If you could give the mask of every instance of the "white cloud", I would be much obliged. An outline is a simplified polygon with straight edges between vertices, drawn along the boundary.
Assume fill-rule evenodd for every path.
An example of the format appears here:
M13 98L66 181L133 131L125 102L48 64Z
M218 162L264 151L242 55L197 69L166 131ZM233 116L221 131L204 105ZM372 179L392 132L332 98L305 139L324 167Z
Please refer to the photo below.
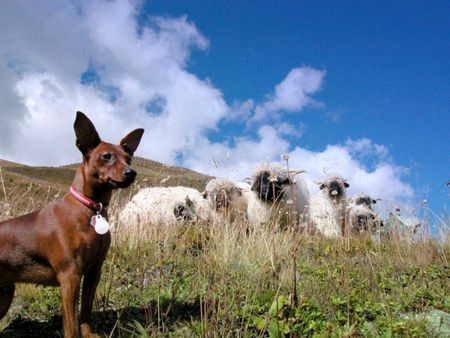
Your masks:
M2 125L2 143L7 144L14 136L14 142L0 150L0 155L29 163L57 164L76 160L71 127L76 110L82 110L93 119L104 138L116 141L133 127L142 126L148 130L139 152L160 161L174 162L178 152L194 146L203 136L206 130L216 128L218 122L226 116L229 110L220 91L184 70L192 48L207 48L209 42L186 17L174 18L152 17L148 26L138 27L137 18L138 5L130 1L102 1L82 2L79 9L71 2L42 1L37 7L8 4L0 15L0 26L2 33L0 40L2 74L6 73L3 93L7 93L13 102L6 102L0 112L1 121L10 121ZM95 83L81 84L80 80L87 70L95 72L98 78ZM145 110L159 97L162 110L156 114ZM116 96L112 102L108 89L113 89ZM41 155L41 149L55 149L51 152ZM21 18L17 24L11 18Z
M414 192L410 185L403 182L403 176L407 173L407 169L385 161L387 149L385 148L381 151L373 145L372 141L366 139L351 141L347 141L346 145L328 145L324 151L315 152L297 147L291 152L290 161L293 168L306 170L308 174L305 174L311 192L317 192L318 189L314 182L322 179L328 174L338 174L347 179L350 184L349 191L349 196L359 192L365 192L371 195L375 198L381 198L381 203L378 204L381 211L385 213L395 203L399 203L410 206L415 197ZM364 145L364 156L371 156L375 158L375 165L373 169L366 168L363 161L354 154L355 145Z
M279 111L294 112L299 111L306 106L314 104L321 104L313 99L312 99L311 95L315 93L320 89L325 73L324 71L320 71L309 67L303 67L301 68L296 68L291 70L284 80L275 87L275 92L268 95L268 99L264 102L256 107L253 119L255 121L260 121L262 120L272 113L275 113Z
M326 118L334 123L339 123L342 119L343 115L348 113L349 112L343 109L336 109L338 110L333 110L326 112L325 117L326 115Z
M278 158L281 153L288 151L289 143L281 137L273 127L265 125L258 130L258 136L257 140L245 137L239 137L234 140L235 145L231 146L226 144L216 143L212 143L205 139L203 143L197 145L193 152L189 154L185 163L191 168L198 171L208 173L215 176L224 176L238 180L240 180L250 175L255 164L261 161L272 161Z
M229 121L237 121L242 120L247 121L251 116L253 112L255 105L254 101L252 99L248 99L243 102L237 101L233 102L230 113L227 117L226 119Z
M285 122L281 122L274 125L279 134L284 136L288 136L296 138L300 138L304 133L306 128L305 124L302 122L295 124Z
M388 149L383 145L373 143L373 141L367 138L357 139L359 140L353 140L349 138L346 140L345 145L349 150L353 154L362 157L368 157L375 156L381 158L386 158L389 153Z
M352 182L351 191L365 191L388 200L411 200L413 193L411 187L402 181L403 169L388 162L388 152L386 148L367 139L353 141L349 139L343 146L329 145L323 152L313 152L303 148L295 148L286 140L286 136L300 136L304 130L303 124L292 125L285 116L311 105L321 105L311 97L321 89L326 72L307 67L292 69L261 104L253 98L229 105L224 99L221 91L206 80L201 80L186 69L192 49L208 49L209 42L193 23L184 16L178 18L150 17L144 26L138 24L139 3L125 0L107 1L100 0L86 1L79 2L41 1L34 6L24 2L4 2L0 15L0 157L32 164L62 164L78 161L80 156L74 145L73 122L76 110L82 110L92 119L104 140L116 142L134 127L145 127L146 133L137 154L171 164L180 164L205 173L241 179L249 175L256 162L279 160L281 153L291 152L291 166L308 170L308 178L319 178L323 177L323 168L339 172ZM247 135L236 135L228 142L214 142L207 136L210 130L220 133L221 122L245 124L250 121L255 122L245 131ZM363 163L368 156L375 165L368 170Z

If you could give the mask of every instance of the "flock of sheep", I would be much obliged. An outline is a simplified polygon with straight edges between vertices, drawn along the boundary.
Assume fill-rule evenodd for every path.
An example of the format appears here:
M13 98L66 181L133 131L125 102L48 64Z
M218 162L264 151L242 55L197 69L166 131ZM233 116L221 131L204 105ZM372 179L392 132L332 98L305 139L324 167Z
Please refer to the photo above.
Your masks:
M195 189L181 186L171 187L152 187L141 189L126 205L119 215L119 222L135 233L139 233L139 227L145 227L154 224L167 224L182 220L192 222L225 221L230 223L241 220L248 222L249 229L254 229L275 223L282 227L294 225L304 230L314 231L329 237L337 237L342 235L367 233L372 235L379 234L384 224L379 215L374 211L373 205L377 201L363 192L348 199L346 190L350 185L345 179L337 175L329 176L317 183L319 187L319 192L311 197L304 178L300 175L303 171L289 171L278 163L262 163L256 167L252 176L244 182L236 182L223 178L213 178L207 184L205 190L201 192Z

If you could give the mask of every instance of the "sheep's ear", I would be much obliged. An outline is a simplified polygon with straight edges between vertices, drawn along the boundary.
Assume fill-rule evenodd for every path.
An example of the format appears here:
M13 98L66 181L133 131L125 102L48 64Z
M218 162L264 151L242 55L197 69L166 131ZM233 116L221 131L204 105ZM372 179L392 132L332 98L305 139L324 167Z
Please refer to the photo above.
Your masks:
M252 179L250 177L246 177L244 180L244 182L250 184L251 186L252 182Z
M193 202L189 197L190 196L186 195L185 200L185 202L188 207L192 207L194 203Z
M137 148L141 140L142 136L144 132L144 129L140 128L134 130L124 137L120 142L120 144L127 153L132 157Z
M320 191L321 190L325 188L325 184L321 183L319 187Z
M261 187L261 180L258 179L254 181L251 187L251 191L259 192Z
M377 202L377 200L373 199L372 202L374 204L378 203Z
M201 193L204 199L205 199L209 196L208 195L207 191L204 191Z
M76 137L76 145L85 157L90 150L94 149L98 145L100 144L101 140L98 133L95 128L93 124L90 120L86 115L79 111L78 110L74 124L74 128Z
M291 185L293 182L293 180L289 177L279 183L282 185Z
M345 182L344 183L344 187L347 188L350 186L349 183Z

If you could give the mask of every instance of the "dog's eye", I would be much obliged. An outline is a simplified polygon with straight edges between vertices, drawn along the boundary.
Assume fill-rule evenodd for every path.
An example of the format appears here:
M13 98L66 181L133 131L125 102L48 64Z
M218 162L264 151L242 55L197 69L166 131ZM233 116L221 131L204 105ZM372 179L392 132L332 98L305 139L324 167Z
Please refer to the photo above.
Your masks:
M111 153L105 153L103 154L102 155L102 159L103 161L108 162L110 159L111 161L112 155Z

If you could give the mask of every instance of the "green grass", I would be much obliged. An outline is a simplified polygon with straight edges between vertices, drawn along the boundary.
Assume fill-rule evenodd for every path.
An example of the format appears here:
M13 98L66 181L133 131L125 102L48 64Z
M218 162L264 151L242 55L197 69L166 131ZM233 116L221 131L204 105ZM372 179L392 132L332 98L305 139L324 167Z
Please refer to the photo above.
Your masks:
M196 226L164 226L148 228L149 239L140 241L120 233L120 226L116 228L115 239L104 267L95 305L94 324L96 331L106 336L155 336L262 337L307 336L324 337L333 336L432 337L424 321L406 320L402 315L436 308L450 313L449 246L432 240L416 243L389 242L375 243L367 239L329 240L314 235L301 235L294 232L263 229L249 233L237 225L214 224ZM58 289L21 285L18 291L14 306L7 320L5 335L36 333L50 335L62 334Z
M418 314L434 308L450 313L450 243L430 239L415 243L396 239L387 239L380 243L364 238L327 239L311 234L301 234L291 230L280 230L275 225L250 231L245 224L144 225L145 234L125 233L120 224L115 224L116 214L129 192L122 192L121 198L113 197L114 204L110 212L113 225L113 243L105 263L95 302L93 325L96 332L103 336L126 337L331 337L437 337L424 319L408 319L404 314ZM63 335L60 307L59 289L19 284L12 307L0 324L1 337L59 337ZM42 206L65 191L25 179L4 168L3 176L6 186L7 198L0 199L0 220ZM156 182L167 174L161 170L159 177L148 175L148 181ZM143 163L149 172L158 167L154 162ZM19 171L24 175L37 175L30 168ZM205 179L192 173L191 184ZM183 174L174 170L173 175Z

